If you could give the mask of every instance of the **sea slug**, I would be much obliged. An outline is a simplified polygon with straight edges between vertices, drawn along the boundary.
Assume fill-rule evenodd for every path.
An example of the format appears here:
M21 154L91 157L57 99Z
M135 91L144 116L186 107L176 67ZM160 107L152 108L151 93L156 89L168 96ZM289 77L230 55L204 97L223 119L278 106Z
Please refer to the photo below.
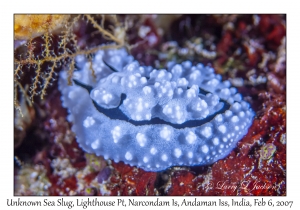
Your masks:
M142 168L147 171L160 171L172 166L178 166L207 165L225 157L230 153L237 143L247 132L253 120L254 113L235 88L231 86L230 81L223 81L220 75L215 74L213 68L199 64L194 67L190 61L186 61L180 64L169 63L167 70L156 70L148 66L140 66L138 62L123 49L112 49L103 51L98 51L93 58L92 68L83 55L76 58L76 63L79 70L74 72L73 85L68 87L66 70L60 73L59 88L62 94L63 106L67 108L69 113L68 120L73 123L72 130L76 135L78 143L86 152L104 156L105 159L111 159L116 162L122 161L128 164Z

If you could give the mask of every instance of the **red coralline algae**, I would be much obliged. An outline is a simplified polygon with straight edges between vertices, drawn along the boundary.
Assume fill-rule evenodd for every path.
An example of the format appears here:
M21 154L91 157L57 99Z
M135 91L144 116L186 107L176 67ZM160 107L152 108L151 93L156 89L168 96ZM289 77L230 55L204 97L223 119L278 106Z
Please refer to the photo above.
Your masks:
M112 165L115 169L111 178L111 183L106 187L111 191L111 195L155 195L154 188L154 183L156 179L156 173L154 172L145 172L144 170L135 168L124 164L125 163L119 162L121 163L113 163Z

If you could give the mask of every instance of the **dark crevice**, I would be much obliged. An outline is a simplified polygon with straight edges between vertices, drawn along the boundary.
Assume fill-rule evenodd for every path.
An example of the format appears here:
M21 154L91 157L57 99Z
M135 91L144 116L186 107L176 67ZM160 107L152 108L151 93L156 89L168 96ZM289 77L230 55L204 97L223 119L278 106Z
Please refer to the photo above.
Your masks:
M103 59L102 58L103 63L111 69L109 70L112 70L114 72L119 72L119 71L109 64Z

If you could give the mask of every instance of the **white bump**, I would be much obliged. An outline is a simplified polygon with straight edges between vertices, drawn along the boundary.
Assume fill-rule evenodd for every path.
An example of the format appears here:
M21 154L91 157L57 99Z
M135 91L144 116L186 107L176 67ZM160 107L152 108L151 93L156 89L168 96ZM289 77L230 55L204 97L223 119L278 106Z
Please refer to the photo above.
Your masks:
M76 98L76 91L70 91L68 95L69 98L73 100L74 99Z
M150 153L153 155L155 155L157 153L157 149L153 147L150 149Z
M193 152L189 151L191 152L188 152L188 158L193 158Z
M217 122L222 122L223 120L223 119L222 115L218 114L215 118Z
M119 83L119 77L116 76L112 78L112 83L116 83L114 84Z
M226 96L230 95L230 90L227 88L225 88L221 90L221 94L224 94Z
M130 81L134 81L136 77L134 75L130 75L129 78Z
M143 89L144 94L146 94L146 95L152 92L151 88L149 86L145 86Z
M158 78L160 78L164 76L165 74L165 72L164 71L160 71L158 75Z
M94 121L93 117L88 116L84 121L83 124L83 126L87 128L91 126L95 123L95 119Z
M207 145L203 145L201 148L203 153L206 153L204 154L208 153L209 149Z
M194 144L197 138L197 136L191 131L189 131L187 136L186 137L186 141L190 144Z
M244 117L245 115L245 113L243 111L239 113L240 118L241 117Z
M219 131L224 134L226 131L226 127L224 125L220 125L218 128Z
M133 157L131 153L130 152L126 152L125 157L125 159L130 161L130 159L131 161Z
M94 98L95 97L97 97L100 93L100 91L96 89L96 90L93 91Z
M213 144L216 145L220 144L219 143L219 139L215 137L213 140Z
M166 154L163 154L161 157L161 158L163 161L167 161L168 158Z
M144 163L146 163L150 160L146 157L144 157L143 160Z
M196 97L196 93L194 89L188 89L186 92L187 97L190 98Z
M212 135L212 131L211 127L207 126L203 129L202 129L201 133L204 137L208 138Z
M106 104L107 104L112 100L113 96L112 95L108 93L108 94L103 95L102 98L105 103Z
M203 108L207 108L208 106L205 100L201 100L200 104ZM220 114L220 116L221 116L221 115Z
M166 114L172 114L172 108L167 108L165 111ZM164 111L164 110L163 109L163 111Z
M138 103L136 108L137 110L135 111L139 112L143 111L143 107L142 103Z
M215 86L219 84L219 80L218 80L214 78L215 79L210 80L207 84L211 86Z
M171 139L171 131L172 130L168 129L168 127L164 127L160 132L160 137L168 141Z
M179 158L182 154L182 152L179 148L175 148L174 151L174 153L175 157Z
M225 111L225 116L228 117L230 117L232 115L232 111L228 110Z
M227 142L228 139L225 137L221 140L223 140L223 142Z
M137 133L136 138L137 141L141 147L144 147L146 143L147 140L145 135L142 133Z
M116 126L111 132L112 135L114 140L114 144L115 142L116 144L121 136L121 128L118 126Z
M100 145L100 141L101 140L97 139L93 142L92 142L91 146L93 150L94 149L95 150L96 148L97 150Z
M183 89L181 88L179 88L175 91L177 91L177 94L181 94L183 91Z
M145 84L147 81L145 77L141 77L140 82L143 84Z
M239 121L239 119L236 115L232 117L231 120L234 124L235 123Z
M235 130L238 131L239 130L239 126L235 126Z
M136 119L134 120L140 121L142 119L141 115L135 115L135 117L132 117Z
M237 111L241 109L241 105L239 103L235 103L231 106Z

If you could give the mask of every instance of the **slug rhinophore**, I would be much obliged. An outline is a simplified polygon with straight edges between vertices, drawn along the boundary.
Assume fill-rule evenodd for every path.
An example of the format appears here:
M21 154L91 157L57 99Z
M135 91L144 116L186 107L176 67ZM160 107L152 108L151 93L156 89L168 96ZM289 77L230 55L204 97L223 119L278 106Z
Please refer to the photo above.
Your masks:
M147 171L160 171L172 166L180 166L207 165L225 157L230 153L237 143L247 132L253 120L254 113L235 88L231 86L229 81L222 81L220 75L214 74L214 70L210 67L206 67L201 64L193 66L189 60L180 64L168 63L168 70L153 70L152 67L141 66L123 49L112 49L104 51L98 51L93 58L92 66L95 76L90 68L90 63L85 60L84 56L79 56L75 59L80 70L74 72L74 81L72 86L67 85L67 72L61 72L59 82L59 88L62 94L63 106L69 110L68 120L73 123L72 130L76 135L78 143L85 152L101 155L106 159L111 159L116 162L122 161L128 164L142 168Z

